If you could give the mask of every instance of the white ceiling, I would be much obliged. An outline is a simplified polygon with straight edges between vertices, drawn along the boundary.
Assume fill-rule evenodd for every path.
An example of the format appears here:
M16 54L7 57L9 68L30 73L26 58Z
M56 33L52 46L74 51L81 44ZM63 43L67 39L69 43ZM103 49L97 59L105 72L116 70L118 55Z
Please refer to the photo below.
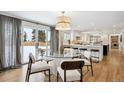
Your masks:
M74 30L79 30L83 31L94 30L111 29L114 31L119 30L124 28L124 12L122 11L68 11L64 14L70 17L71 19L71 23L73 31ZM0 13L3 14L9 15L15 17L24 19L33 21L42 23L50 25L55 25L56 23L56 19L60 14L61 16L61 12L59 11L1 11Z

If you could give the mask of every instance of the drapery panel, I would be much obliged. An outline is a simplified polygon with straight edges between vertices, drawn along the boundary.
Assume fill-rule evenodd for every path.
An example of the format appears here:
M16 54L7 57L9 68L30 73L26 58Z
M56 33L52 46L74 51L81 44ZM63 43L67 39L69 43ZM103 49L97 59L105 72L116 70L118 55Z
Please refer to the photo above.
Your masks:
M54 53L58 53L59 41L59 32L57 30L56 31L54 27L51 27L51 35L50 39L51 37L50 42L50 48L53 54Z
M21 56L20 52L21 48L20 50L21 41L20 37L21 31L21 20L19 19L14 18L2 15L0 15L0 56L1 66L0 68L12 68L20 65L21 63Z

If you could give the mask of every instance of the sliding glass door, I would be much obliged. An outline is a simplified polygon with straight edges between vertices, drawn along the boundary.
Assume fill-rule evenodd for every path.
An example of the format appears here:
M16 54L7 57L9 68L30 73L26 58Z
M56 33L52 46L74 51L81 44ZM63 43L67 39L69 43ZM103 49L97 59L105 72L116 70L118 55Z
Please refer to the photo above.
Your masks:
M37 38L38 36L37 41L37 42L39 46L37 48L40 48L45 50L46 51L45 54L51 53L50 52L50 31L43 29L39 29L37 33ZM36 50L37 50L38 49L36 49Z
M35 35L36 29L29 28L25 27L24 29L23 27L23 31L22 35L23 33L22 41L21 46L22 44L22 53L23 63L27 63L29 60L29 53L35 54L34 55L34 57L36 53L35 52L35 44L36 40Z
M29 60L29 53L32 53L35 57L37 59L39 58L38 49L39 48L46 50L46 51L50 49L50 29L46 29L45 27L41 26L36 26L34 27L30 26L32 27L28 26L23 26L22 35L22 41L21 46L22 44L22 54L23 64L28 62ZM44 52L47 53L49 52Z

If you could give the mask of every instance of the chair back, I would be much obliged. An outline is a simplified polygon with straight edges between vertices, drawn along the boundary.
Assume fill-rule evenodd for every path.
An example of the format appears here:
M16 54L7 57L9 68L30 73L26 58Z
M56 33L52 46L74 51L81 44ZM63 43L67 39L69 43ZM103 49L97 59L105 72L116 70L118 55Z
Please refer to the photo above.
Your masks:
M84 65L84 61L82 60L78 61L63 61L62 65L61 63L61 68L64 70L71 70L78 69L82 69L82 68Z
M27 80L24 80L29 82L29 78L31 71L32 63L35 63L36 62L34 57L32 53L29 53L29 61L27 70L26 79Z
M29 53L29 63L35 63L36 62L35 58L32 53Z

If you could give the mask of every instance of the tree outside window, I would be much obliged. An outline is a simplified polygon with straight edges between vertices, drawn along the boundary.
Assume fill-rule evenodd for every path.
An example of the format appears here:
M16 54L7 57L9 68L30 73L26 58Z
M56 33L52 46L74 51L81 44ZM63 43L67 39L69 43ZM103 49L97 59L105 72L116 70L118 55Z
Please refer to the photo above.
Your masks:
M45 30L39 30L38 33L38 41L41 42L46 42L46 37Z
M28 33L24 32L24 42L28 41L27 40L27 34Z

